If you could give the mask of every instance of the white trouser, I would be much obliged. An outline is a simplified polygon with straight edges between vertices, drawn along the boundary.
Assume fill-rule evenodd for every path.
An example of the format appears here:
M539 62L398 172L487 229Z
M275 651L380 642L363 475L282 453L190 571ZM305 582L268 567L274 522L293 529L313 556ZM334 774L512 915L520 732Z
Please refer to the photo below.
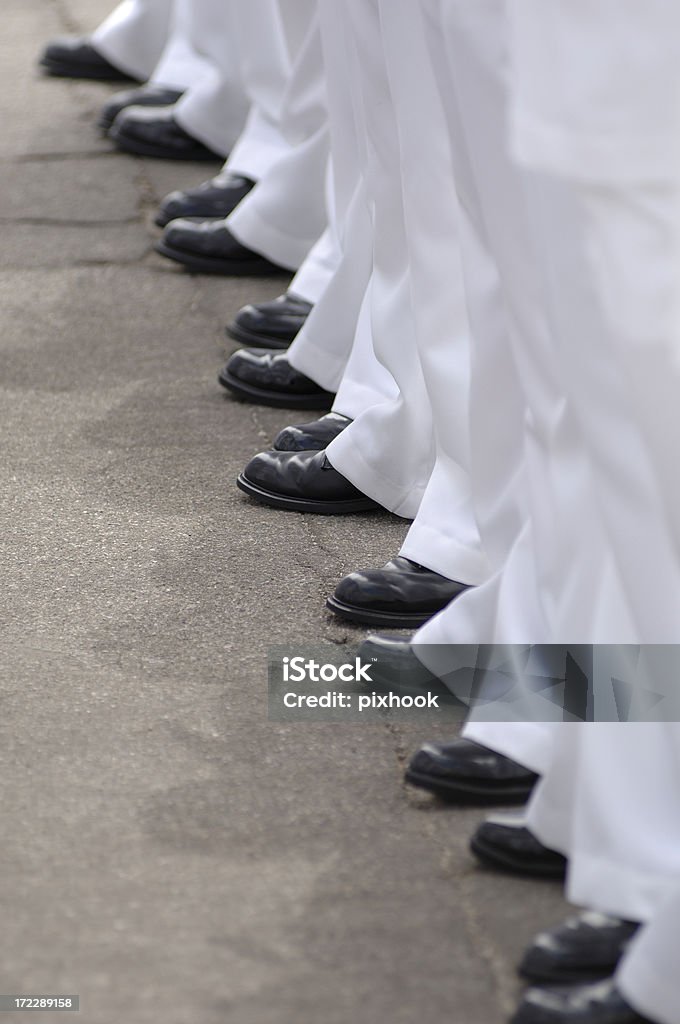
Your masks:
M174 114L179 124L191 135L219 153L226 155L231 152L243 130L248 115L249 130L264 145L267 141L276 146L281 101L290 73L290 58L287 35L278 0L250 0L246 5L234 0L175 0L171 37L151 79L157 84L170 85L190 75L185 94L174 107Z
M321 237L315 244L310 251L291 282L288 291L314 305L320 300L338 268L342 257L339 240L333 225L329 224ZM329 203L328 212L331 212Z
M554 729L563 727L551 723L517 722L488 722L478 721L472 716L463 729L464 738L474 741L515 761L539 775L543 775L549 768L553 754L553 743Z
M435 446L434 466L416 516L400 553L416 562L450 578L471 584L480 584L488 574L488 564L481 547L471 499L469 473L470 330L467 318L459 244L460 215L444 111L432 67L420 4L399 5L380 0L381 19L388 72L399 131L405 218L418 353L426 393L414 392L410 400L430 404ZM410 55L408 63L402 59L407 40ZM423 168L426 168L427 187L423 182Z
M526 168L539 262L544 273L556 363L573 420L581 464L586 466L589 521L600 521L600 562L591 558L586 545L558 553L564 526L541 521L538 502L534 502L536 562L549 567L538 581L552 636L601 642L658 644L678 642L677 608L680 601L680 493L675 454L680 433L680 362L677 355L680 341L680 143L680 9L669 0L655 0L643 10L636 3L598 0L587 5L520 3L510 0L514 63L511 141L518 159ZM549 463L536 473L534 495L552 468L555 492L568 520L574 507L566 468L560 475ZM602 36L602 27L616 16L616 34ZM558 44L562 60L553 66L546 58ZM574 60L584 65L582 74L573 75Z
M338 258L336 268L320 299L288 351L288 358L292 365L328 391L338 392L334 410L352 418L382 396L396 394L396 384L373 355L368 291L372 267L373 230L371 206L365 181L366 139L356 116L356 53L347 11L333 0L319 0L319 16L325 73L333 172L330 204L330 224L335 236Z
M357 176L355 191L346 209L340 216L337 239L339 258L333 274L319 301L288 351L288 358L292 366L309 377L326 390L337 393L334 411L354 419L368 406L386 396L397 395L396 383L374 356L371 327L370 288L372 265L372 223L364 177Z
M194 11L189 0L172 0L167 40L149 79L152 85L177 89L182 91L192 88L197 88L202 79L214 75L214 69L208 57L196 48L199 38L199 32L194 19L200 16L200 6Z
M456 241L456 200L450 161L435 85L429 71L426 46L417 12L360 0L349 7L358 59L360 89L355 117L370 143L364 144L366 184L374 212L374 263L369 300L374 355L397 384L397 393L377 395L328 449L329 461L358 487L397 514L413 518L425 491L437 453L452 462L446 499L451 501L458 527L455 537L459 544L451 574L473 583L485 572L470 510L467 477L467 391L469 371L466 322ZM437 222L439 232L431 245L430 227ZM423 189L422 166L428 169L428 189ZM403 62L404 45L408 44L409 62ZM335 406L341 411L344 399L340 393Z
M627 951L617 973L617 985L638 1012L658 1024L680 1024L680 983L678 979L678 960L677 953L680 943L680 879L675 886L668 891L661 906L657 909L649 923L640 930Z
M163 51L169 33L174 0L123 0L92 34L91 41L96 50L118 69L140 80L149 79Z
M446 675L452 644L549 642L543 615L529 578L519 593L505 594L503 571L512 553L525 548L532 552L528 527L528 501L525 465L525 424L529 416L533 434L543 447L551 445L560 411L560 393L550 368L548 332L541 310L540 288L522 178L511 165L505 148L506 84L503 75L506 59L501 3L486 0L470 5L451 0L422 0L433 64L446 110L460 200L463 267L472 332L472 374L470 404L471 468L476 516L490 569L489 580L463 594L415 635L415 652L432 671ZM499 605L516 614L499 617Z
M192 48L209 62L209 73L202 75L194 87L189 89L175 107L175 115L179 124L191 135L225 156L231 152L243 129L250 105L254 102L260 116L276 124L280 108L281 94L290 73L290 59L285 31L278 0L251 0L246 4L233 0L176 0L180 4L189 4L186 21L190 34Z
M635 921L648 921L662 905L669 887L680 881L680 821L678 814L680 755L680 726L675 723L588 723L562 725L553 731L553 750L550 764L528 807L528 826L546 846L563 853L570 858L567 895L572 902Z
M429 402L408 402L408 374L413 379L418 395L425 391L416 346L416 336L411 297L411 282L401 183L399 141L387 74L377 0L350 0L345 6L352 38L354 61L354 105L367 192L373 217L373 269L370 288L370 321L374 353L394 378L399 391L395 401L375 404L361 412L347 429L327 447L327 457L334 467L360 489L396 513L410 518L415 514L435 458ZM398 440L407 443L409 438L418 446L420 458L406 471L398 456L407 457L408 447L402 454ZM404 357L390 360L389 352L400 352ZM393 434L400 425L403 430L398 439ZM385 449L397 459L385 458Z
M258 184L227 219L228 228L242 244L290 270L299 269L327 227L327 179L329 154L328 121L321 42L315 0L280 0L281 22L286 31L291 69L286 82L271 98L268 114L256 100L245 132L227 163L226 170L257 177ZM253 151L262 158L258 131L253 135L254 125L262 127L264 121L270 145L273 125L279 138L278 153L269 148L267 166L260 163L257 174L253 175ZM337 261L327 240L325 257L317 247L315 255L317 273L324 275L324 259Z
M477 186L512 317L533 297L533 311L514 347L524 398L526 435L521 449L527 504L524 520L490 584L464 595L417 634L418 643L497 642L658 642L675 640L675 610L680 599L675 542L670 523L678 524L676 474L659 474L649 438L655 436L661 457L669 450L668 438L678 438L677 403L655 400L679 385L672 354L678 294L677 216L673 189L652 183L646 190L626 192L624 185L607 188L603 181L570 189L517 170L505 153L507 91L502 81L491 104L492 68L504 64L503 5L489 1L471 7L449 0L446 9L452 73L460 82L461 111L476 175L464 187ZM551 334L531 327L544 306L549 307ZM503 476L495 480L496 497L504 494ZM538 283L522 269L540 267ZM496 369L495 388L508 382ZM478 517L484 525L484 502L478 501ZM506 431L513 431L518 420L506 418ZM473 458L476 471L484 468L485 458L477 458ZM641 409L652 424L643 430ZM658 441L666 427L666 447Z

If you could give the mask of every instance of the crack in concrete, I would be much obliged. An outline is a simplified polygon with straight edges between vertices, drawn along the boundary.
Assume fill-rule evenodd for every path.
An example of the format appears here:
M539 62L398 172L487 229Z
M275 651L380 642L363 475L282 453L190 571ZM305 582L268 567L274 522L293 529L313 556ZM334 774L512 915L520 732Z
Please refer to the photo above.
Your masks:
M76 161L84 159L98 159L116 157L120 155L116 149L109 150L89 150L73 152L54 152L38 153L19 155L9 160L0 161L0 164L21 164Z
M150 252L146 251L141 256L128 259L110 259L85 258L59 263L42 263L30 264L14 263L0 264L0 274L8 272L25 272L60 273L66 270L77 269L88 269L104 267L140 267L147 269L145 261Z
M155 212L160 202L160 200L146 166L144 159L139 157L135 158L136 173L133 177L132 183L138 194L138 208L141 214L151 211Z
M93 228L123 226L139 223L139 217L136 215L131 217L116 219L83 220L58 218L21 216L17 217L0 217L0 225L5 226L19 225L43 227L60 227Z
M478 901L474 887L475 883L475 875L471 872L457 879L458 906L462 909L465 920L466 931L474 950L488 968L490 981L493 981L499 1009L504 1015L511 1016L517 1005L517 984L514 974L507 966L504 957L495 945L481 921L476 905Z
M504 1014L510 1016L516 1007L516 985L514 975L507 965L504 957L490 938L480 919L476 908L475 875L471 873L461 875L457 870L454 877L458 899L458 905L463 911L466 934L475 953L487 965L490 977L493 981L499 1009ZM384 722L384 728L392 740L394 752L400 771L403 772L410 755L402 729L396 723ZM448 851L444 850L440 858L440 867L446 876L454 875ZM433 822L428 822L423 831L438 848L442 845Z

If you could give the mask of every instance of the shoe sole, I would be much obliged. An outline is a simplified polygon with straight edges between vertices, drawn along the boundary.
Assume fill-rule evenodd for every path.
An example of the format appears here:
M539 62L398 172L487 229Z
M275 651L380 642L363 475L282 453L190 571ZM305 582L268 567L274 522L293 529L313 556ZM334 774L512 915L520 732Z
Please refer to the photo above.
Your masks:
M129 137L114 128L109 131L108 136L120 150L130 154L152 158L188 162L204 162L217 163L222 161L222 157L208 150L195 152L189 155L153 146Z
M293 342L294 336L287 340L283 340L279 338L274 338L248 331L235 323L231 323L225 327L225 332L228 337L248 347L266 349L287 350Z
M516 858L494 846L489 845L473 836L470 842L470 848L477 858L485 865L513 874L529 877L551 879L564 879L566 872L566 865L531 862Z
M421 626L431 618L437 612L421 613L392 613L385 611L373 611L346 604L332 596L326 599L326 606L331 612L348 621L370 626L382 626L400 629L406 629Z
M331 408L335 395L325 392L303 395L292 395L259 388L244 382L222 370L218 376L218 380L221 385L240 400L271 407L305 410L327 410Z
M517 968L517 972L520 977L534 983L541 984L559 985L584 984L593 983L611 976L617 970L618 961L609 966L590 970L585 967L581 970L575 969L570 970L558 968L552 969L546 966L545 970L526 968L522 964Z
M180 213L169 216L159 213L154 219L153 223L160 228L165 228L172 220L188 218L203 220L222 220L229 216L233 209L220 213L215 212L207 213L194 212L185 214Z
M288 273L284 268L278 267L264 259L258 260L227 260L200 256L170 246L161 239L154 246L155 250L162 255L185 266L191 271L233 277L263 277L276 276Z
M265 490L250 481L241 473L237 479L237 485L241 491L254 498L263 504L283 510L324 515L340 515L379 510L380 506L367 497L335 502L327 502L310 499L298 498L293 498Z
M107 82L136 82L134 78L121 72L117 72L113 69L109 70L93 66L89 67L85 65L80 68L75 68L71 64L42 60L40 65L46 73L54 77L59 77Z
M431 792L441 799L448 802L459 802L489 805L520 805L526 803L534 786L508 786L498 789L488 783L471 781L449 782L407 769L404 777L406 782L414 786Z

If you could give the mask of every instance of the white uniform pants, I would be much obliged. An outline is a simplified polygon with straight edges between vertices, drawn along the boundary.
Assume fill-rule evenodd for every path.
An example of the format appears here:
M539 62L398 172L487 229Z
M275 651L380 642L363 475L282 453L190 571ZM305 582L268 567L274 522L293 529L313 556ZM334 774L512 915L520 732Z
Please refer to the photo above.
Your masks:
M354 197L359 223L365 210L362 187L366 189L369 211L373 212L373 271L364 295L353 348L334 408L356 419L328 449L329 460L356 485L397 513L411 518L416 512L438 453L454 462L446 497L460 507L456 577L475 582L484 569L469 508L467 477L462 464L467 458L467 388L469 371L466 327L455 229L457 211L449 151L438 124L442 118L433 81L428 76L427 52L419 19L392 6L360 1L347 8L359 90L354 95L354 126L359 136L356 145L365 170ZM433 247L428 228L437 221L441 234ZM437 400L439 430L436 438L431 408ZM429 189L422 188L422 165L428 167ZM403 47L409 41L409 67L404 69ZM426 202L425 193L438 199Z
M433 671L446 674L451 644L548 642L543 615L530 585L519 594L505 595L502 572L512 552L528 546L528 501L525 462L525 423L529 415L536 442L547 448L552 442L561 407L559 389L550 370L548 329L541 313L540 289L523 183L510 164L505 145L507 86L502 73L507 57L500 2L459 3L454 0L422 0L426 15L431 55L447 117L462 213L461 226L463 266L472 331L472 375L470 404L471 462L475 510L490 573L486 583L461 595L443 612L428 622L415 636L416 653ZM500 603L516 614L498 618Z
M567 894L571 902L635 921L649 921L663 904L669 887L680 881L680 821L678 815L680 764L680 727L673 723L587 723L562 725L554 730L552 760L528 808L528 826L546 846L560 851L570 858Z
M337 255L335 270L316 306L288 351L288 357L292 365L327 390L338 393L334 410L354 419L366 407L383 396L397 393L394 381L373 355L368 288L372 269L373 230L371 205L365 181L366 137L357 116L356 54L348 12L333 0L319 0L318 8L325 74L332 162L332 190L329 201L330 223Z
M678 982L677 953L680 942L680 882L666 894L663 902L647 925L640 930L626 954L617 974L617 985L638 1012L658 1024L680 1024L680 986Z
M515 381L521 381L520 400L513 416L503 417L508 434L521 422L523 435L516 463L525 480L514 502L498 500L507 492L502 471L488 474L489 491L507 524L515 520L515 536L505 531L509 544L496 546L499 569L491 584L464 595L417 634L418 643L493 642L640 642L673 641L676 635L674 611L680 597L670 503L675 501L676 475L656 469L668 447L658 443L664 424L668 438L677 438L676 403L653 401L668 392L668 377L677 390L677 371L672 359L678 272L673 189L652 187L638 206L635 194L598 185L578 192L517 170L502 144L507 135L508 91L497 70L507 59L502 5L489 0L470 7L451 0L444 5L444 26L459 103L474 175L461 171L464 191L475 190L501 273L509 323L524 310L524 330L514 333ZM476 401L473 381L473 463L478 473L495 465L487 440L487 457L475 444L485 433L475 429L475 406L487 416L494 411L489 389L486 402ZM508 387L508 378L491 364L476 379L490 388ZM488 554L494 555L494 541L485 526L485 495L478 489L476 508ZM491 309L475 338L476 361L483 338L491 339ZM548 305L550 332L536 314ZM653 424L641 428L640 408ZM656 456L648 439L657 436ZM535 281L537 266L546 278Z
M276 84L269 63L267 80L260 74L260 87L269 82L271 95L265 106L250 87L254 103L246 129L226 164L226 170L254 177L259 182L226 221L229 229L244 245L292 271L300 268L313 247L317 246L303 288L319 295L327 278L326 262L332 268L338 260L329 237L319 241L328 226L327 183L329 152L328 118L321 43L315 0L279 0L282 24L286 34L290 69L286 81ZM264 125L268 144L264 151L260 145L260 131ZM257 37L244 34L244 45L252 45Z
M170 29L173 6L173 0L123 0L92 34L91 41L96 50L118 69L142 81L149 79L165 47Z

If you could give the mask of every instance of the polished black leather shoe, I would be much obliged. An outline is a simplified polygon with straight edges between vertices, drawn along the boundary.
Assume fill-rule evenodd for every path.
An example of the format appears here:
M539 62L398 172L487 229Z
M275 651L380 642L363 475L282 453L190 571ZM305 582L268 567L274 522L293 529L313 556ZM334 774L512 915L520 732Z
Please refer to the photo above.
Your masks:
M182 218L171 221L165 229L162 237L155 247L156 251L196 272L221 274L227 276L268 276L282 273L283 269L239 243L226 226L224 219L212 220Z
M114 66L95 49L88 37L61 37L50 42L46 47L39 61L41 67L51 76L106 81L131 81L132 77Z
M287 349L303 326L312 308L312 304L288 292L272 301L244 306L226 328L227 335L235 340L252 347L271 349Z
M252 403L276 407L318 409L329 409L334 399L332 394L323 390L307 377L294 369L287 360L285 353L251 351L247 349L240 349L232 355L218 377L219 383L238 398Z
M557 852L548 849L523 825L522 821L498 817L490 817L478 827L470 842L471 850L482 863L500 870L517 874L543 878L563 878L566 871L567 859Z
M288 511L309 512L326 515L338 515L378 509L379 505L356 489L350 482L333 468L323 451L294 453L271 451L259 454L252 459L238 478L237 483L241 490L265 504Z
M288 426L278 433L274 441L273 448L280 451L288 451L323 450L353 421L349 418L335 412L331 412L319 419L308 423Z
M505 756L467 739L458 739L448 743L426 743L412 756L405 773L405 781L417 787L426 789L445 801L481 804L522 804L527 801L538 779L537 775Z
M612 978L595 984L554 988L534 988L527 990L510 1024L656 1024L635 1011L619 992Z
M587 911L571 917L554 929L540 933L526 951L517 970L521 976L533 982L562 984L590 981L612 975L631 940L639 928L639 924L591 911Z
M255 183L252 179L238 175L231 174L227 176L209 180L192 189L174 191L165 197L160 206L154 222L160 227L165 227L170 221L181 218L224 219L232 212L252 189Z
M393 628L414 628L420 626L468 588L463 584L453 581L402 556L396 556L381 569L358 571L347 576L339 582L333 595L326 600L327 607L340 617L350 621L371 626L385 626Z
M108 134L110 138L120 150L129 153L154 158L188 161L220 161L222 157L191 136L174 120L174 106L160 108L131 106L123 109L115 118Z
M131 106L158 107L170 107L179 100L183 94L181 91L147 83L140 87L115 93L101 109L97 124L100 129L105 133L109 131L115 119L121 111Z

